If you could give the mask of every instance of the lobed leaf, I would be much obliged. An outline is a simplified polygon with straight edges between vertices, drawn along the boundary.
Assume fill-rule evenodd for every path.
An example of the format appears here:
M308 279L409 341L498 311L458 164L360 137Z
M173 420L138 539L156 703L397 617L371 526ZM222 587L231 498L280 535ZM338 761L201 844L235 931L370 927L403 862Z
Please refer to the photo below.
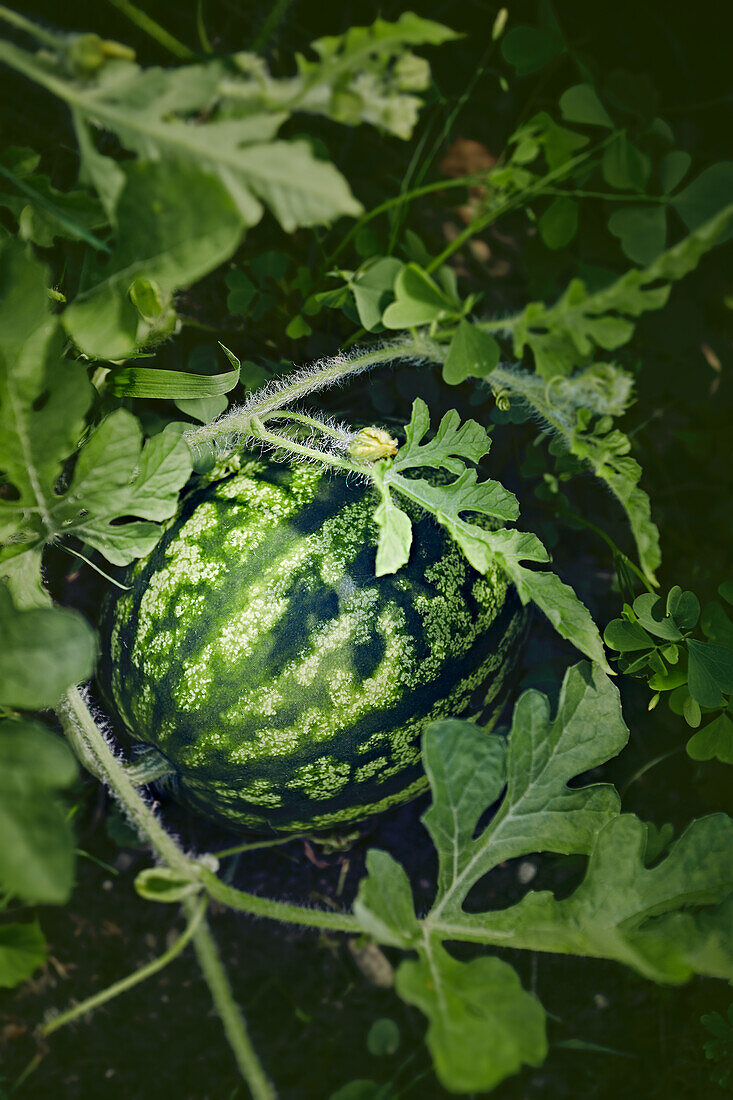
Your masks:
M134 416L122 409L111 414L91 434L79 454L67 491L59 492L61 472L84 432L85 415L93 393L82 364L61 360L63 338L58 319L49 313L45 268L16 244L7 241L0 250L0 408L7 429L0 440L0 468L16 493L0 502L0 526L5 544L0 552L0 570L13 581L14 596L26 603L43 601L37 584L41 547L66 535L75 535L104 552L114 564L125 564L150 550L161 534L156 522L170 517L176 510L179 490L192 471L189 448L174 431L166 431L146 442L141 452L141 430ZM119 523L120 518L139 517L138 522Z
M37 56L8 42L0 42L0 59L69 104L78 138L84 178L93 183L111 218L125 180L121 165L98 151L93 138L96 127L112 131L126 149L144 160L192 166L216 179L236 205L241 225L256 225L263 213L263 202L269 206L285 230L326 223L342 215L358 215L362 209L341 173L331 164L318 158L307 140L275 140L279 129L294 111L321 114L348 125L368 122L406 139L411 135L422 100L412 92L423 90L429 84L429 66L409 51L409 45L440 44L458 36L439 24L405 11L393 24L378 18L371 27L353 27L344 35L318 39L312 45L317 62L298 55L296 77L273 78L261 58L245 53L235 54L232 65L218 59L169 70L153 67L144 70L130 60L109 59L94 73L75 76L64 54ZM206 211L191 200L193 212Z
M461 426L459 415L456 410L451 410L443 416L433 439L424 441L430 427L430 416L428 407L422 399L418 398L414 401L410 420L405 430L406 442L399 450L391 468L398 471L408 468L428 467L447 470L452 473L460 473L465 469L465 459L476 463L490 451L491 441L486 429L473 420L465 421Z
M114 209L117 242L106 263L89 266L86 284L63 314L63 323L75 343L90 357L115 360L126 358L154 338L161 321L167 323L167 311L175 291L194 282L225 260L236 249L243 231L243 220L223 184L197 166L164 161L131 163L123 166L125 182ZM158 297L157 310L148 310L132 291L142 283L148 291L153 287Z
M654 981L680 983L696 972L729 980L733 979L733 820L722 813L695 819L657 864L646 866L646 825L633 815L624 814L610 821L598 834L583 882L571 896L558 902L550 892L529 892L516 906L487 916L495 935L503 928L512 930L516 946L532 944L532 949L589 955L623 962ZM480 927L482 917L461 918L472 927Z
M552 307L540 302L531 302L509 326L513 332L515 355L520 358L528 347L533 354L536 369L546 380L570 374L573 369L586 364L597 355L597 348L610 352L627 343L634 331L633 320L646 311L658 309L665 305L671 289L668 283L679 279L696 267L702 255L726 236L733 221L733 205L728 205L702 224L676 245L656 257L646 268L630 270L608 286L592 294L581 279L573 279L560 299Z
M548 1050L545 1013L538 999L523 989L515 970L509 963L494 957L481 957L468 962L460 962L452 958L438 942L421 951L417 961L405 961L398 968L395 981L396 990L403 1000L418 1007L429 1019L426 1039L438 1078L452 1092L484 1092L492 1089L507 1077L518 1072L526 1064L537 1066L542 1065Z
M435 723L424 732L423 759L434 799L423 819L439 855L439 887L436 912L457 913L471 886L500 862L513 857L545 850L565 854L590 852L597 832L620 811L618 795L608 783L569 788L570 781L616 755L627 742L628 732L622 718L618 690L597 666L581 662L566 672L554 718L547 697L533 689L522 694L515 707L505 760L496 740L466 723ZM505 782L507 791L493 819L478 837L472 837L481 814L498 799Z
M531 533L494 528L517 519L520 510L515 496L490 478L479 482L477 472L465 463L478 462L491 446L487 431L470 419L462 425L455 409L445 414L433 438L424 443L430 424L428 406L420 399L415 400L405 442L393 461L375 466L372 477L382 497L375 516L379 532L377 555L378 575L398 570L408 559L411 539L407 530L406 515L391 499L393 490L431 514L451 534L477 572L486 573L495 562L516 586L522 602L534 601L548 617L557 631L590 657L608 669L601 640L590 614L571 589L552 573L536 572L523 565L522 561L547 562L549 555L538 538ZM428 467L457 475L452 482L440 484L421 478L405 477L405 471Z

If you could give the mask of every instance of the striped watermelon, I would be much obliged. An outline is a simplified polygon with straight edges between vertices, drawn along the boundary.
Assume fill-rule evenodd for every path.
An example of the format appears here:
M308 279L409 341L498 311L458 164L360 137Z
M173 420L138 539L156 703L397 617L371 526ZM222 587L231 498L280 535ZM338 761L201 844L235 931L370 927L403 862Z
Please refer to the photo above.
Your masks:
M455 544L430 517L418 520L409 564L395 575L375 578L374 492L307 465L287 465L260 458L244 461L238 473L191 494L151 555L132 566L124 580L132 588L114 600L106 615L106 663L101 675L107 696L133 739L156 747L173 766L173 794L215 820L258 831L296 832L345 825L417 796L427 785L420 762L420 732L427 721L463 713L489 723L495 717L525 630L526 618L515 591L498 571L483 577L474 571Z

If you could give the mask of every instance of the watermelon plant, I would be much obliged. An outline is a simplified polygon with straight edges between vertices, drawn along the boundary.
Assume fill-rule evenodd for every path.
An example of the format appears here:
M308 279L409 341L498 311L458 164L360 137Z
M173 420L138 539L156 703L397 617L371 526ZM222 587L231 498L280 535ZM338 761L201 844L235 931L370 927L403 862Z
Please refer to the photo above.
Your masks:
M427 1077L436 1096L520 1088L563 1050L623 1057L612 1046L554 1032L566 1009L556 998L544 1008L535 967L556 956L669 987L697 978L711 998L733 978L733 822L724 797L700 797L694 767L713 785L733 761L733 628L726 608L674 583L660 549L676 540L675 522L658 529L649 495L665 441L643 442L663 413L645 388L654 330L675 327L669 295L733 233L732 163L708 163L686 182L693 160L641 77L603 70L580 54L548 3L530 26L497 9L467 86L443 93L441 56L472 57L471 37L409 10L327 33L305 34L278 3L243 50L197 7L194 49L139 7L123 4L121 30L65 31L0 5L6 78L65 126L61 150L49 127L41 152L13 143L0 151L0 910L0 985L33 1000L40 973L69 973L42 929L77 902L85 867L131 880L138 898L177 907L184 928L135 971L52 1008L8 1036L26 1043L10 1092L38 1087L63 1029L126 1011L116 998L154 977L192 946L241 1079L221 1086L273 1098L289 1065L247 1020L212 927L235 914L268 919L274 958L292 929L317 929L312 951L348 952L363 980L392 989L415 1047L387 1081L348 1077L355 1050L327 1086L333 1098L401 1096ZM684 747L677 717L694 728L671 824L633 795ZM494 147L453 133L460 111L494 102L515 114ZM396 1058L402 1029L383 1016L367 1029L370 1056ZM689 584L730 604L731 581L700 572L696 548L679 563L694 571ZM261 848L269 869L282 851L289 874L275 892L244 865ZM341 870L330 893L295 886L304 865L325 871L333 857ZM669 697L673 746L653 744L660 697ZM719 399L721 360L705 341L711 403ZM670 422L673 440L708 458L701 437ZM538 90L516 99L527 78L546 69ZM638 679L652 691L632 723ZM541 88L559 70L557 105ZM250 919L235 926L237 944L254 935ZM312 1025L309 1007L293 999L299 1023Z

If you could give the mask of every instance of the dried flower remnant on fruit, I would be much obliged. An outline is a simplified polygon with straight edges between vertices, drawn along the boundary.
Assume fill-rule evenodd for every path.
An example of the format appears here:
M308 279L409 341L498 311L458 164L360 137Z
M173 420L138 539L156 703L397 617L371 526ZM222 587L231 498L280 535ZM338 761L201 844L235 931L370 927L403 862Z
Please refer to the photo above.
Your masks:
M351 457L358 460L370 462L375 462L383 458L397 455L398 445L397 441L385 430L374 426L370 426L357 432L350 445L349 449Z

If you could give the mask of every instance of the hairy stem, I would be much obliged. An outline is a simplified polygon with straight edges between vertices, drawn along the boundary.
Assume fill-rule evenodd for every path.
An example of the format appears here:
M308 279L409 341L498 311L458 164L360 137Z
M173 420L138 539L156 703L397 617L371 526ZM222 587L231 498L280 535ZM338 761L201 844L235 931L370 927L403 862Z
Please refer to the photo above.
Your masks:
M192 448L231 435L239 436L243 439L260 436L252 430L254 418L263 423L278 412L310 393L316 392L378 365L401 360L416 360L434 357L434 343L420 334L415 335L374 348L360 349L352 356L338 355L262 388L243 408L237 409L210 424L195 428L185 433L184 437Z
M194 946L202 973L210 990L215 1008L221 1020L229 1043L242 1076L249 1086L253 1100L275 1100L277 1093L265 1072L253 1047L243 1015L234 998L230 983L208 923L204 918L195 930L193 938ZM189 914L196 909L197 903L192 899L187 899L182 903Z
M287 411L280 411L272 415L266 419L279 420L288 420L309 427L322 434L328 436L341 442L345 442L344 432L333 428L329 425L304 414Z
M313 449L297 443L290 438L267 430L258 418L252 418L251 424L252 428L251 437L266 443L280 451L286 451L297 457L304 457L347 472L362 472L362 468L346 459L341 459L328 453Z
M168 833L136 789L124 766L115 756L96 723L78 689L72 688L63 697L57 709L66 736L81 761L93 775L109 786L140 833L146 837L160 859L170 868L179 870L193 880L198 876L199 866L189 859ZM244 1021L232 995L226 975L210 930L202 914L192 936L200 965L238 1065L256 1100L272 1100L275 1094L259 1062L249 1039ZM199 903L194 898L182 902L190 922L194 920ZM251 911L257 912L259 899L253 897L254 907ZM238 908L245 908L243 894ZM281 919L288 919L281 913Z
M247 912L263 917L300 925L356 934L361 930L356 918L350 914L333 911L322 911L245 893L225 884L212 872L205 868L201 868L199 879L211 898L220 902L230 908Z
M62 1027L87 1014L119 995L127 991L163 969L181 953L195 934L203 918L208 898L203 898L193 903L186 928L171 947L161 955L139 968L129 975L53 1018L40 1029L43 1036L47 1037Z
M191 868L191 862L162 825L151 808L140 795L124 764L115 757L77 688L70 688L56 708L66 735L77 756L85 767L112 790L134 826L142 836L146 837L160 858L170 867L188 874Z

